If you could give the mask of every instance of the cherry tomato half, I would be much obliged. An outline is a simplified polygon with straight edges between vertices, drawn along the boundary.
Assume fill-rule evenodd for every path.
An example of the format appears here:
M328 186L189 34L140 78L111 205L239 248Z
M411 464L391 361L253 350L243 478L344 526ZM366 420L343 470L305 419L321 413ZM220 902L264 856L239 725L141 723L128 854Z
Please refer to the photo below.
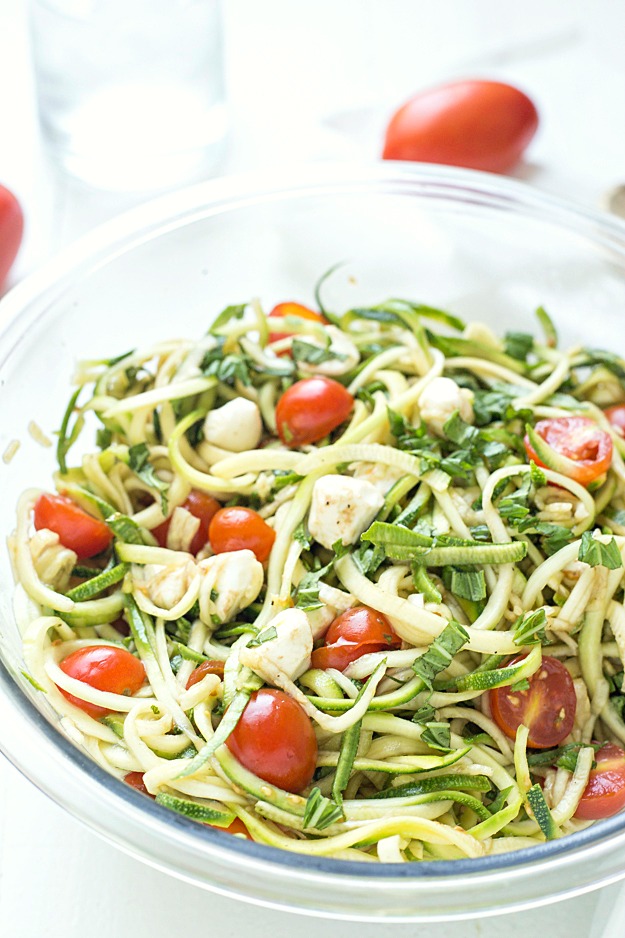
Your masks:
M37 530L45 528L57 534L63 546L74 551L80 560L91 558L105 550L111 542L113 535L105 523L86 512L68 497L44 493L38 499L34 508L34 525Z
M535 134L538 124L538 114L532 101L518 89L504 83L482 80L462 80L426 90L413 97L397 110L388 124L383 152L383 159L405 160L462 166L491 172L504 173L515 165Z
M268 559L276 536L275 532L257 512L245 507L232 506L219 509L211 520L209 528L209 538L212 549L216 553L248 549L252 551L261 563Z
M183 508L200 521L200 525L190 545L189 549L192 554L196 554L204 547L208 540L208 531L211 520L221 506L217 500L208 494L198 490L192 490L180 507ZM172 520L170 516L163 523L152 529L152 533L161 547L166 547L169 528Z
M600 429L591 418L577 416L541 420L535 426L535 432L557 453L576 463L575 469L564 473L586 487L607 472L611 464L613 451L612 439L608 433ZM524 441L528 458L545 469L545 463L540 460L526 435Z
M0 288L7 276L18 252L21 243L23 232L23 214L20 206L14 195L6 188L0 185Z
M346 420L352 411L354 399L347 389L337 381L323 376L315 376L297 382L287 389L278 402L276 410L276 418L278 433L283 443L291 447L317 442L322 439Z
M587 820L595 820L609 817L619 812L625 805L625 751L617 745L610 743L606 743L596 752L595 759L597 765L590 773L589 779L575 814L576 818Z
M608 420L612 426L620 436L625 438L625 403L621 403L607 408L604 412Z
M252 695L239 721L225 744L244 767L269 783L296 794L306 787L312 779L316 767L317 743L312 723L299 704L282 691L265 687Z
M353 661L365 654L399 648L402 642L394 632L385 616L374 610L364 606L358 606L342 613L331 624L325 637L325 644L312 652L311 667L320 669L333 668L342 671Z
M156 797L149 792L145 785L143 772L132 772L124 775L124 781L129 785L138 791L152 798Z
M576 696L573 681L566 667L558 660L549 656L544 656L539 670L529 678L529 690L513 690L511 686L496 688L489 692L491 712L496 723L509 738L515 739L518 727L523 724L529 728L528 746L534 748L549 748L560 745L573 729L576 707ZM509 665L518 663L525 656L519 656L510 661Z
M186 685L186 690L198 683L208 674L215 674L223 679L224 671L224 662L216 660L208 660L201 663L191 674Z
M295 302L285 302L277 305L272 309L268 317L268 324L270 329L269 338L269 342L272 343L291 336L293 332L273 331L279 329L279 324L274 321L286 317L295 317L323 324L327 323L326 319L322 314Z
M125 649L113 646L94 645L78 649L60 662L59 666L68 676L99 690L122 695L132 696L143 686L145 679L145 670L142 662ZM112 711L108 709L92 704L77 697L59 687L62 694L73 704L96 719Z

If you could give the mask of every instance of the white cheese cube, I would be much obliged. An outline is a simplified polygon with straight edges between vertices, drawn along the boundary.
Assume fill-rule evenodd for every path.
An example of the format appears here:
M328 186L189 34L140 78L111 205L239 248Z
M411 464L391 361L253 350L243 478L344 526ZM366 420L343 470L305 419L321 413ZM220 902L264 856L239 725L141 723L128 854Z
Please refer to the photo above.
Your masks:
M207 442L215 446L234 452L242 452L257 448L262 435L262 421L259 408L256 403L245 398L237 398L208 413L204 423L204 437Z
M343 545L356 543L363 531L367 529L384 504L384 498L377 488L368 481L337 475L328 475L317 480L313 489L308 525L312 537L326 548L332 548L333 544L340 540Z
M418 406L422 420L427 424L429 430L440 437L444 437L444 425L457 410L461 418L467 423L472 423L474 419L474 414L472 405L473 395L471 391L460 387L452 379L445 377L436 377L425 388L419 397Z

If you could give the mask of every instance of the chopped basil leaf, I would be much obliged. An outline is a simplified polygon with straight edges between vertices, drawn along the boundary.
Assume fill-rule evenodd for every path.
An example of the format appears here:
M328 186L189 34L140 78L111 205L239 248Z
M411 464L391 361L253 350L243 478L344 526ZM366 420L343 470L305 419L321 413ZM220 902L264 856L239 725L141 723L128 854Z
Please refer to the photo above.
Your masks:
M510 356L522 362L526 362L529 354L534 349L534 338L531 334L522 332L507 332L505 335L505 352Z
M473 601L478 601L485 598L487 594L486 590L485 575L483 569L465 567L461 568L453 567L444 567L442 576L444 584L455 596Z
M129 459L128 464L131 470L144 482L150 487L155 489L160 493L161 505L161 510L165 516L168 512L168 506L167 493L169 489L169 484L165 482L156 475L154 468L149 461L149 451L148 446L144 443L139 443L129 447L128 454Z
M107 449L111 443L113 434L111 430L105 427L96 429L96 445L102 450Z
M521 616L517 619L512 628L514 633L514 643L518 645L525 645L539 643L547 644L545 629L547 622L547 618L544 608L540 608Z
M427 687L431 688L433 680L439 673L447 668L455 655L469 639L468 632L457 622L452 619L436 639L432 643L426 652L414 661L412 666L413 670L424 682Z
M444 722L428 722L421 736L421 740L426 743L429 747L444 752L451 752L450 744L451 736L449 724Z
M293 536L294 540L302 545L305 550L309 550L312 543L312 538L304 521L302 521L294 531Z
M346 360L347 356L337 352L333 352L330 347L330 338L328 335L327 344L325 348L300 338L294 338L292 342L291 349L293 359L297 362L303 362L315 365L330 361L342 361Z
M613 537L606 545L601 541L594 538L592 531L585 531L582 536L581 542L578 555L579 560L588 564L593 567L598 566L603 566L609 569L614 570L623 566L622 558L617 544Z
M435 708L430 704L426 703L415 712L412 717L412 722L426 724L434 720L435 716Z
M277 632L276 627L272 626L260 632L260 633L248 643L247 647L256 647L273 640L277 637Z

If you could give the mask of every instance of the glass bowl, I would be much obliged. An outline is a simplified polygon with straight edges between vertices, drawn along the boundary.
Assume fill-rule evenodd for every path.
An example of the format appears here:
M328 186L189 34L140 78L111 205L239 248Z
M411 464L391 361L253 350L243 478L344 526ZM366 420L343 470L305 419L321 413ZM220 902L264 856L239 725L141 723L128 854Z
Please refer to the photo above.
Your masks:
M87 236L13 290L0 304L0 397L0 453L16 438L22 445L10 464L1 464L0 528L5 535L13 530L16 498L28 485L46 486L54 466L53 448L44 449L26 432L31 419L49 436L58 427L77 358L106 358L141 344L178 335L201 335L221 308L259 296L266 307L286 298L311 303L315 281L334 264L342 263L324 286L325 303L336 310L397 295L450 309L469 319L482 319L497 329L533 329L532 311L541 304L552 314L564 340L625 350L625 226L616 220L565 204L518 183L478 173L445 168L386 163L371 166L322 164L277 176L226 178L173 193L123 215ZM578 834L515 853L475 860L373 865L304 857L238 839L171 813L100 770L59 728L56 715L22 675L21 643L12 610L12 576L6 551L0 552L0 746L9 759L43 791L89 827L131 855L187 881L218 892L273 907L341 918L394 921L429 921L468 917L552 902L625 877L625 814L604 821Z

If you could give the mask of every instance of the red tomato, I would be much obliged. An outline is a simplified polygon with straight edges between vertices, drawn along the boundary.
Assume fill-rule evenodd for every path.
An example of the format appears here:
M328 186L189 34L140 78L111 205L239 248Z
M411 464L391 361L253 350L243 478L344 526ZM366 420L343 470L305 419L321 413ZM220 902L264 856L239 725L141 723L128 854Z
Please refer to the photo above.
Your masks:
M142 687L145 680L145 671L143 663L124 648L101 645L94 645L78 649L60 662L59 667L70 677L102 691L129 696L133 695ZM96 719L110 712L110 710L87 702L59 688L62 694L73 704Z
M209 537L212 550L217 553L247 549L252 551L261 563L268 559L276 536L275 532L257 512L245 507L232 506L219 509L212 519L209 528Z
M532 101L518 89L500 82L481 80L461 80L426 90L410 99L393 115L387 128L383 154L384 159L417 161L462 166L485 171L503 173L515 165L533 137L538 126L538 114Z
M583 820L595 820L609 817L619 812L625 805L625 751L617 745L610 743L605 743L595 756L596 768L591 771L588 782L574 816Z
M139 772L132 772L125 775L124 780L127 784L134 788L138 791L149 796L149 797L154 798L155 796L150 793L145 786L143 773Z
M306 787L312 779L316 767L317 743L312 723L300 705L282 691L269 688L264 688L253 693L239 721L225 744L244 767L269 783L296 794Z
M239 818L235 818L228 827L219 827L216 825L212 825L215 829L234 835L242 834L249 840L253 839L249 833L244 823Z
M274 322L276 319L294 316L302 319L314 321L325 325L327 321L323 315L295 302L285 302L277 305L273 308L268 318L268 324L270 329L269 340L272 343L291 336L293 332L276 331L272 331L272 326L279 330L279 324Z
M23 232L23 216L21 208L15 196L7 189L0 185L0 288L6 278L18 252L21 243Z
M186 685L187 689L199 682L208 674L215 674L222 678L224 674L224 662L216 660L208 660L201 663L191 674Z
M612 426L620 436L625 438L625 403L621 403L610 407L605 410L605 415Z
M276 410L277 427L280 438L285 445L292 447L318 442L345 421L349 416L353 407L353 397L345 387L335 380L321 376L315 376L297 382L287 389L278 402Z
M592 419L586 417L572 416L541 420L534 426L535 431L557 453L577 463L575 469L564 473L586 487L607 472L611 465L613 450L612 439L608 433L600 429ZM529 459L534 461L538 466L545 468L545 463L539 459L527 435L524 439L525 448Z
M196 554L204 547L208 540L208 531L210 522L221 506L217 500L208 494L198 490L192 490L181 506L192 515L200 520L200 525L192 541L189 549L192 554ZM168 533L171 521L170 517L151 531L161 547L166 547Z
M544 656L539 670L529 678L529 690L514 690L509 686L493 689L489 693L492 716L502 731L511 739L515 739L518 727L523 724L529 728L528 746L534 748L550 748L560 745L573 729L576 707L576 695L572 679L566 667L558 660L549 656ZM509 662L510 666L517 663L526 656L518 656Z
M37 530L45 528L57 534L63 546L74 551L79 560L88 559L104 551L109 545L113 537L112 533L104 522L87 513L68 497L43 493L34 506L34 525Z
M401 643L385 616L374 610L364 606L358 606L342 613L331 624L325 637L325 644L312 652L311 667L320 669L333 668L342 671L353 661L362 656L369 653L399 648Z

